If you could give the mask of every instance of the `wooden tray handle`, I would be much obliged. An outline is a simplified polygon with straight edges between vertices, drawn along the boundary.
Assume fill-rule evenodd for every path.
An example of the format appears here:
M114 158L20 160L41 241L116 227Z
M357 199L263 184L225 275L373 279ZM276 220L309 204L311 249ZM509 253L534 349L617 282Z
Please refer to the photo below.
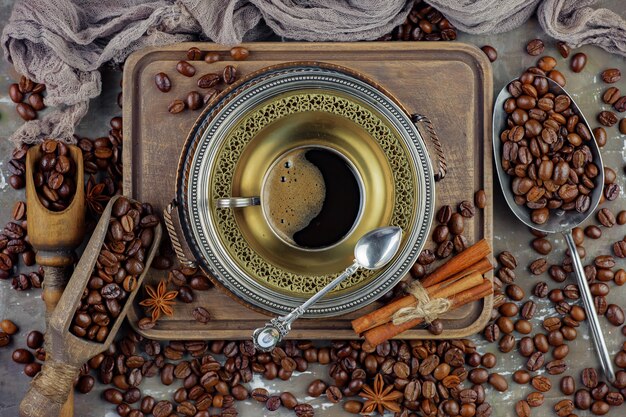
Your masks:
M433 144L437 158L438 171L434 177L435 181L439 181L446 177L447 169L447 163L440 140L436 132L432 123L428 117L418 114L411 114L411 120L419 130L421 125L423 126Z
M193 255L185 240L177 208L178 204L176 200L173 200L164 210L163 215L166 228L172 244L173 249L180 263L185 266L192 268L196 268L197 264Z
M20 404L20 417L56 417L60 416L63 407L73 389L73 383L80 371L80 367L76 367L60 362L53 361L50 357L44 363L41 372L34 378L28 391Z

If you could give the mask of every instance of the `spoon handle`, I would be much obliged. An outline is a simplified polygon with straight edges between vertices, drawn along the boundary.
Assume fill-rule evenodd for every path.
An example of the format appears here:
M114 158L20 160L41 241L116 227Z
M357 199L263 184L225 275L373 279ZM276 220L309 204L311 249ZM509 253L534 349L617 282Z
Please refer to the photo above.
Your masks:
M578 254L571 230L563 232L566 242L570 251L573 263L573 268L576 276L587 318L591 331L593 340L601 365L604 375L611 384L615 379L614 372L611 360L599 322L593 299L584 271L582 263Z
M297 319L305 313L307 309L318 301L348 277L352 275L358 270L359 266L358 262L355 260L353 264L349 266L346 270L301 305L297 307L288 314L277 318L288 326L290 326Z

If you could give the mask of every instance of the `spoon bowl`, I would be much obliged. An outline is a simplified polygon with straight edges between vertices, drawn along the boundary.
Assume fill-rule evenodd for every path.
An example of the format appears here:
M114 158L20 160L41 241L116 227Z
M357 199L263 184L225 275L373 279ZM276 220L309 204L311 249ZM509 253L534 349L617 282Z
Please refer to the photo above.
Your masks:
M603 193L604 173L601 155L589 124L575 101L565 89L549 78L543 77L548 81L549 91L556 95L565 94L570 98L572 109L579 118L579 122L587 126L592 136L592 140L585 142L589 147L593 156L593 161L598 167L598 174L595 178L596 187L592 191L590 195L591 203L589 208L586 212L580 213L576 211L551 210L550 216L547 222L541 225L533 223L530 216L530 209L515 203L511 185L513 178L505 172L500 162L501 160L503 143L500 139L500 133L507 128L507 114L503 109L505 101L512 96L507 89L508 85L517 79L512 80L503 87L498 96L494 105L493 122L493 143L494 159L498 178L500 182L506 202L517 218L528 226L536 230L547 233L561 233L578 226L593 214L598 205ZM534 77L542 77L538 75Z
M559 209L551 210L548 220L543 224L536 224L531 219L531 210L525 206L517 205L515 201L512 189L512 178L503 168L501 162L503 143L500 138L501 132L508 128L507 115L503 108L505 102L508 98L512 97L508 90L509 82L500 92L494 105L493 122L493 148L497 174L506 202L517 218L530 228L547 233L562 233L571 254L573 268L589 324L592 338L605 376L609 382L613 382L615 378L611 359L602 332L596 311L593 297L590 290L571 230L578 226L590 217L596 209L601 199L604 186L604 172L602 160L599 149L588 122L572 97L559 84L546 77L542 77L547 79L549 91L556 96L565 95L570 98L572 111L579 117L579 123L583 123L589 131L591 139L585 142L592 154L593 160L598 169L598 175L594 178L595 186L590 194L590 205L587 211L581 213L574 210L567 211Z
M380 228L370 231L360 238L355 247L354 252L355 258L360 267L370 270L376 270L381 268L389 262L394 257L398 250L401 243L402 231L399 227L388 227Z

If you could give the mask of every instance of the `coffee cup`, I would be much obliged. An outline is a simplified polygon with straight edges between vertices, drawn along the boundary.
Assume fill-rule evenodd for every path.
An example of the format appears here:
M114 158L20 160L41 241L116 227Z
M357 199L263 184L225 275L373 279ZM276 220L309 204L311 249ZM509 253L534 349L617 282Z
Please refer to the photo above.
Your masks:
M310 250L322 250L337 245L350 235L360 220L365 200L363 181L353 163L342 153L329 147L317 145L307 145L291 149L280 156L272 163L264 175L259 196L243 197L229 197L216 199L216 208L241 208L255 206L260 206L265 220L273 233L286 244L299 249Z

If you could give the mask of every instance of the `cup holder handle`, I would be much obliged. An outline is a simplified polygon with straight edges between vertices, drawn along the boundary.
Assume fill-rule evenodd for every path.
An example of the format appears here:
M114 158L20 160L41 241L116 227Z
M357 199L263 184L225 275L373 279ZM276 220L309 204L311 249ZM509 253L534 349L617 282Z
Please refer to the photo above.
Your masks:
M180 263L184 266L191 268L196 268L197 264L191 251L184 239L179 238L183 235L177 208L178 204L175 199L163 210L163 216L165 225L172 244L172 247Z
M438 171L434 176L435 181L440 181L446 176L447 170L447 162L441 143L432 123L428 117L418 114L413 114L410 116L412 121L418 130L422 127L428 135L434 146L434 149L437 156L437 161Z

